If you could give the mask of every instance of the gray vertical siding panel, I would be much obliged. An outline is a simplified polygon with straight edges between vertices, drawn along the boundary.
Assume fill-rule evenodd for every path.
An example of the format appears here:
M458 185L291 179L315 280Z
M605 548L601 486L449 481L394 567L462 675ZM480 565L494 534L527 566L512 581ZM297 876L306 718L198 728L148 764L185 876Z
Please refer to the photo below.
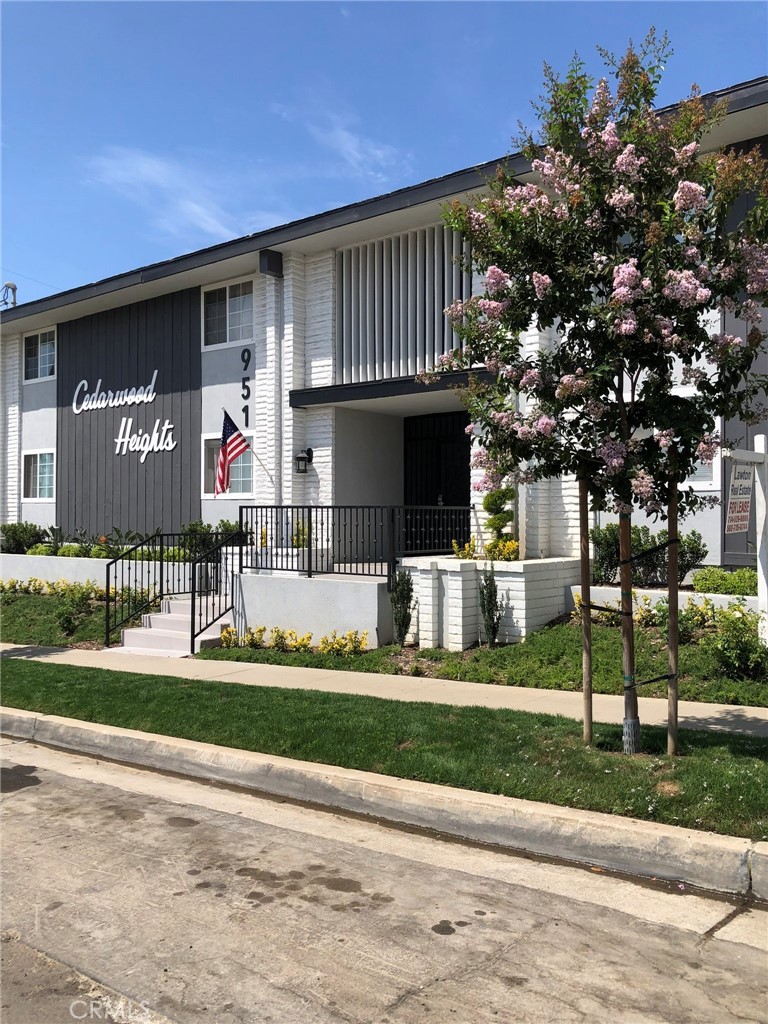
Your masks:
M199 289L188 289L59 325L57 493L62 527L70 532L81 526L93 533L107 532L114 527L149 532L159 527L169 532L200 516L200 392L201 378ZM147 386L156 368L158 373L154 403L83 412L75 417L71 407L75 388L81 379L87 379L91 391L101 377L103 391ZM152 432L156 420L173 422L177 446L172 452L150 453L141 465L139 453L115 454L115 443L123 417L132 420L131 433Z

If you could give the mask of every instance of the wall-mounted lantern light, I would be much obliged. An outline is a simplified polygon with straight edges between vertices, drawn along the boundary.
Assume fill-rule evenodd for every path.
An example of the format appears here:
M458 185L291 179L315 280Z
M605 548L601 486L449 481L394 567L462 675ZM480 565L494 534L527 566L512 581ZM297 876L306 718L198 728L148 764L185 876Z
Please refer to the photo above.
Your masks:
M296 472L300 474L306 474L308 464L312 464L313 460L313 449L310 447L300 452L295 456Z

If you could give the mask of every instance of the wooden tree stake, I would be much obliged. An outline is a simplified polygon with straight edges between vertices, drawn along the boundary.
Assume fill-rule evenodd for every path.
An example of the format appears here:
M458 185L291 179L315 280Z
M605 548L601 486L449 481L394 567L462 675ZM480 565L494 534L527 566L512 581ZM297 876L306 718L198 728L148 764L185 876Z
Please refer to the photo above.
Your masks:
M588 486L585 477L579 476L580 553L581 587L581 613L583 646L582 665L583 693L583 740L586 745L591 745L593 738L592 678L592 660L591 601L591 578L589 544Z

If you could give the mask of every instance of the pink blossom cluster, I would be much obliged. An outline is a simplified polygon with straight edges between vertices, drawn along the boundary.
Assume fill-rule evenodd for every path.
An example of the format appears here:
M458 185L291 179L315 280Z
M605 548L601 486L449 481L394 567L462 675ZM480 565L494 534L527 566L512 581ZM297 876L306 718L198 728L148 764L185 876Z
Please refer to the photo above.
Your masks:
M720 439L718 435L708 433L703 436L696 449L697 458L706 465L711 465L712 462L720 447Z
M539 435L547 437L551 436L556 426L556 421L547 415L541 415L533 424L534 429Z
M718 349L722 350L726 350L743 346L744 342L742 338L725 333L712 336L711 340Z
M495 265L490 265L487 270L485 277L485 285L487 292L491 295L495 295L507 289L511 283L511 279L509 275Z
M440 354L437 359L437 366L444 368L456 366L457 362L458 353L451 351L452 352Z
M598 456L602 459L606 466L606 475L612 476L620 472L624 466L627 452L627 448L625 444L608 437L597 450Z
M748 323L759 324L763 319L756 302L750 299L743 302L737 307L737 312L740 317Z
M517 414L511 411L492 411L489 418L496 424L504 429L508 430L516 427L518 423Z
M614 328L618 334L628 337L635 335L638 329L638 323L634 313L631 311L626 311L621 318L614 321Z
M502 476L495 462L486 448L479 447L474 450L471 459L472 468L484 469L484 475L471 485L473 490L482 492L496 489L501 486Z
M470 422L465 428L465 434L472 436L475 431L476 423Z
M539 300L543 299L552 286L552 280L548 275L535 272L533 272L532 279L536 295Z
M599 420L605 415L608 410L608 406L604 403L596 399L588 399L584 407L585 414L594 420Z
M684 385L692 385L697 386L708 379L708 374L701 368L685 365L682 370L681 377L681 383Z
M551 147L546 147L544 160L536 159L532 162L532 169L539 174L546 185L553 191L562 196L569 196L577 194L582 190L578 180L581 172L579 166L575 165L571 157Z
M631 215L635 208L635 195L627 189L625 185L621 185L616 189L605 197L608 205L621 212L625 212Z
M476 304L481 313L490 319L494 320L498 320L509 307L509 301L499 301L491 299L479 298Z
M560 377L560 380L555 392L555 397L562 400L563 399L580 396L586 393L591 387L591 382L589 378L584 376L584 372L582 368L578 368L575 374L566 374Z
M534 368L528 368L522 375L519 382L519 389L524 391L536 389L541 385L541 376L538 370Z
M505 190L505 200L510 211L518 210L523 216L527 217L536 212L541 213L548 212L550 205L550 201L547 195L537 186L533 184L510 187Z
M465 312L464 303L460 300L456 300L443 310L444 314L453 325L460 324L463 319Z
M642 166L647 162L647 157L637 157L635 146L632 144L628 144L622 153L619 154L614 163L615 170L619 173L624 175L629 181L636 181L639 177Z
M602 150L609 154L614 152L621 147L621 141L617 134L615 122L609 120L601 132L589 125L582 129L581 136L587 143L588 148L593 154Z
M739 249L743 265L746 272L747 280L746 290L750 295L760 294L768 292L768 245L762 245L754 243L742 242Z
M665 450L674 442L674 432L671 428L666 430L658 431L655 435L655 439L661 449Z
M641 469L636 473L631 482L631 489L633 494L638 497L646 500L653 499L655 492L655 482L652 476L646 471Z
M470 209L468 213L468 217L471 230L476 232L480 230L484 227L486 220L486 214L480 210Z
M675 208L678 212L698 211L703 209L706 205L706 191L702 186L686 180L681 180L673 197Z
M616 266L613 271L613 292L611 296L612 301L622 305L626 304L638 298L646 291L650 290L652 286L650 279L642 278L637 268L637 261L634 257L629 260Z
M682 167L692 162L698 151L699 147L697 142L692 142L679 149L673 149L674 160L678 167Z
M663 293L668 299L678 302L681 307L688 308L698 305L705 305L711 297L710 289L702 287L701 283L691 270L679 271L669 270L666 275L666 284L663 289Z

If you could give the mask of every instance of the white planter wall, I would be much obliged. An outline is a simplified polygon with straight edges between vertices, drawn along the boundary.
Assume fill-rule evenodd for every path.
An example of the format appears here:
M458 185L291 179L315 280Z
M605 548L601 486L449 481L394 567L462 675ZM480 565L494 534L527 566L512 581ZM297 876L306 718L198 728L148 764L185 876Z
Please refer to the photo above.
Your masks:
M450 650L464 650L484 638L478 599L478 587L482 571L490 568L491 562L428 557L406 557L400 566L414 577L414 596L416 601L410 637L424 647L444 647ZM579 578L579 558L545 558L511 562L492 562L502 613L498 640L503 643L518 642L534 631L573 607L572 586Z
M732 595L710 594L687 591L681 591L679 597L680 610L684 609L689 599L696 604L700 604L706 599L712 602L717 607L727 607L735 602L743 600L748 609L757 611L757 597L749 597L742 598ZM611 586L594 586L590 587L591 604L602 604L608 607L619 606L620 602L620 588ZM638 589L633 591L636 607L641 607L644 596L648 598L653 607L668 596L666 590L646 589ZM575 597L581 593L580 584L571 588L575 607Z

